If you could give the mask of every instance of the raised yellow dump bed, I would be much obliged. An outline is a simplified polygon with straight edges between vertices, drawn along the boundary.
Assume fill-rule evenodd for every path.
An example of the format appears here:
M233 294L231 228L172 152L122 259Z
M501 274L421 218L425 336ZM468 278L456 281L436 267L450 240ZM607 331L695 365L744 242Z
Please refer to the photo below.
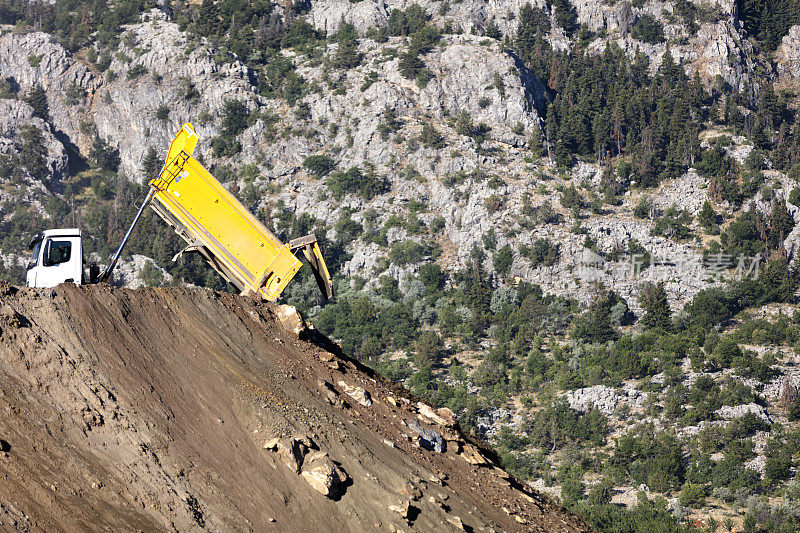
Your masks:
M191 124L184 124L172 142L161 174L150 182L152 198L151 206L188 244L182 252L198 252L227 280L245 294L259 293L271 301L275 301L303 264L295 256L294 251L302 248L311 265L324 296L329 299L332 295L331 279L314 235L296 239L285 245L274 235L208 172L192 155L199 139Z

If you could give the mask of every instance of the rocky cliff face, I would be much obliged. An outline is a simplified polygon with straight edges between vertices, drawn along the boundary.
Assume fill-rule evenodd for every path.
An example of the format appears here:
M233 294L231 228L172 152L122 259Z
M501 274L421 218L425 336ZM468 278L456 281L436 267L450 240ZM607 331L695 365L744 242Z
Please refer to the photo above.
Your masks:
M432 78L423 86L397 72L404 39L392 38L383 44L365 38L359 43L360 65L346 72L322 68L317 60L286 54L310 88L299 113L284 102L259 95L254 73L238 60L220 63L208 46L190 41L162 11L152 10L137 24L128 26L106 72L64 50L50 35L6 30L0 39L0 73L18 83L23 92L36 85L45 88L51 119L48 125L32 117L30 108L16 100L2 100L6 150L15 150L14 132L23 124L34 123L44 131L52 177L44 182L28 179L30 198L47 196L42 186L56 194L67 175L67 147L72 145L85 154L97 136L119 149L122 173L129 179L142 182L142 160L150 147L162 155L180 123L192 120L202 140L198 151L207 163L215 163L210 141L221 132L221 112L227 100L242 100L256 119L240 137L242 151L228 160L233 164L256 163L260 172L254 184L260 191L270 184L271 195L261 195L252 207L270 209L279 199L296 214L308 213L332 226L345 211L362 224L368 208L377 207L379 226L393 214L404 216L409 200L422 201L427 206L419 218L428 224L441 215L445 227L436 237L451 268L466 262L472 249L490 229L496 231L498 248L510 243L516 252L510 275L539 282L545 290L589 300L591 281L603 280L633 302L641 278L630 278L617 264L585 269L584 236L567 230L568 225L525 228L517 220L526 193L532 195L534 208L547 201L557 206L561 176L542 185L536 178L551 171L525 162L526 144L534 130L541 131L547 99L543 84L497 41L465 34L445 36L441 44L422 58ZM714 14L687 38L677 38L685 28L670 14L671 4L652 1L637 9L625 2L612 6L591 2L576 2L577 21L606 34L589 46L595 52L613 41L632 55L637 48L647 54L654 69L667 49L711 86L719 76L734 88L750 82L760 60L735 23L735 3L721 3L709 8ZM634 238L654 255L697 263L696 244L649 236L650 223L620 216L633 207L635 198L628 197L623 206L584 224L598 251L610 251ZM302 161L312 154L328 154L341 169L367 164L391 183L391 191L370 201L351 196L338 200L331 197L323 181L309 176ZM520 2L482 3L461 2L444 9L428 3L420 4L437 21L458 24L466 32L477 32L491 20L506 34L513 34ZM320 30L332 33L345 20L362 33L387 21L390 11L402 4L368 2L314 2L307 19ZM674 205L696 214L705 197L705 181L692 173L654 192L658 210ZM544 236L562 244L563 261L553 267L531 267L517 251ZM673 302L683 302L708 283L703 273L688 280L674 267L666 264L660 278L667 281ZM631 39L630 24L645 13L664 21L668 44L650 45ZM352 246L353 258L343 272L371 277L371 270L388 248ZM490 132L489 150L459 133L456 118L464 112ZM793 75L794 29L778 51L780 75ZM578 183L598 183L600 168L584 164L570 177ZM433 125L446 149L426 146L418 140L424 124ZM397 125L390 135L380 132L387 108L397 113ZM387 245L413 237L401 227L387 233ZM459 184L447 187L444 177L466 174ZM560 31L553 18L552 42L558 46ZM392 266L391 274L400 276L409 270ZM503 199L498 209L486 207L497 198ZM501 176L501 184L483 177ZM335 42L324 53L336 54Z
M42 119L33 116L33 109L26 103L16 100L0 100L0 153L10 158L19 156L28 143L32 143L27 134L32 128L41 133L41 144L36 140L37 145L41 146L43 159L43 167L39 176L34 176L21 170L12 178L14 187L7 187L0 191L0 197L5 201L21 200L42 209L48 195L62 190L61 181L68 176L68 156L64 145L59 141L53 128Z
M588 30L605 34L591 45L592 50L599 51L612 41L633 56L637 48L647 54L654 69L659 65L660 58L667 49L691 71L698 71L707 82L712 83L717 75L737 90L746 82L758 84L762 81L753 74L755 67L769 67L760 60L752 43L747 40L737 19L736 1L725 0L699 6L705 12L696 29L684 21L671 2L649 1L636 8L627 0L605 3L592 0L573 1L577 25L585 25ZM548 41L560 50L570 46L570 40L558 23L555 12L545 1L533 2L508 0L494 2L466 1L444 4L426 1L416 2L439 24L449 23L467 33L482 35L491 22L505 35L512 36L516 33L520 9L527 3L546 12L552 28ZM309 18L316 28L329 33L335 32L343 22L351 24L363 35L371 28L379 27L386 24L393 9L406 9L410 2L384 2L364 1L353 3L326 0L313 3ZM667 43L655 45L637 41L631 34L632 27L642 15L650 15L663 24Z

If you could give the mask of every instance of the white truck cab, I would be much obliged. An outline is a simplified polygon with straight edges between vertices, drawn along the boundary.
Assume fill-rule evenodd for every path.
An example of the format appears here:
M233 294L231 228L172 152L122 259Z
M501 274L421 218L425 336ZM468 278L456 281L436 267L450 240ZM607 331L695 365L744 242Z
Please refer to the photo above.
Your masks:
M26 285L30 287L49 288L65 282L81 284L86 282L83 266L83 258L82 235L80 229L72 228L68 229L57 229L47 230L35 236L29 247L33 249L32 261L27 273Z

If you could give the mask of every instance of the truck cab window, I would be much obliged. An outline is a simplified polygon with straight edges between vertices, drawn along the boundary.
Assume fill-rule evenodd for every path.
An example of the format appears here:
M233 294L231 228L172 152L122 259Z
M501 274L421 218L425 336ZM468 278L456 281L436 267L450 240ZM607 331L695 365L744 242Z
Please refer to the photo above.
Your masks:
M64 263L70 260L72 243L69 241L56 241L54 240L49 242L47 261L48 265L55 265Z

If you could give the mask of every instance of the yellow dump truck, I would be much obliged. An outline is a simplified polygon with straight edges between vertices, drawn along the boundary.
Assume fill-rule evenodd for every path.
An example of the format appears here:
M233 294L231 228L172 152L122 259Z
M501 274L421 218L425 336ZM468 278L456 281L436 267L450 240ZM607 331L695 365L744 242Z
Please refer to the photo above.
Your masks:
M108 279L133 229L146 206L150 205L186 242L186 246L173 260L182 254L192 252L201 254L214 269L244 294L257 293L272 301L277 299L302 265L294 253L302 249L310 264L324 297L332 298L332 282L315 236L309 235L284 244L273 234L207 171L192 155L199 139L191 124L184 124L172 142L164 165L158 177L149 182L150 190L114 256L101 276L96 268L89 281L104 281ZM81 268L79 274L57 274L52 261L45 259L38 276L33 276L33 286L45 286L35 282L38 278L49 286L67 280L79 283L86 280ZM46 234L38 242L38 250L57 250L63 257L64 244L44 243L49 238Z
M191 124L185 124L172 141L164 167L159 177L150 182L153 198L152 208L188 243L182 252L199 252L215 270L244 293L260 293L269 300L276 300L302 265L295 255L294 251L302 249L310 263L324 295L328 298L332 296L331 280L316 239L313 235L294 240L286 246L276 237L209 173L192 155L199 139Z

